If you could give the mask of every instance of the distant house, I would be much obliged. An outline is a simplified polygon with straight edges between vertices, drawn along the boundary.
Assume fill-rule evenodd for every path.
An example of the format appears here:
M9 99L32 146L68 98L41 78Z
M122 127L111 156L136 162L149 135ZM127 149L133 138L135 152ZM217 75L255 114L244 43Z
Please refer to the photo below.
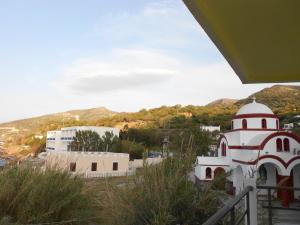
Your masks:
M45 153L45 166L68 171L73 174L74 174L87 178L121 176L133 175L134 171L129 170L129 154L122 153L102 152L79 152L57 151L52 151Z
M48 131L47 134L46 151L67 151L70 144L73 140L76 135L77 130L78 131L93 131L99 134L100 138L101 137L107 132L112 132L115 136L119 137L119 135L120 129L118 128L105 127L89 126L75 126L73 127L69 127L63 128L60 130Z
M294 123L290 123L288 124L284 124L283 129L288 130L290 130L294 128Z
M6 160L2 159L0 159L0 168L3 168L6 164Z
M212 132L216 131L220 132L220 126L208 126L200 125L200 129L204 131L207 131Z

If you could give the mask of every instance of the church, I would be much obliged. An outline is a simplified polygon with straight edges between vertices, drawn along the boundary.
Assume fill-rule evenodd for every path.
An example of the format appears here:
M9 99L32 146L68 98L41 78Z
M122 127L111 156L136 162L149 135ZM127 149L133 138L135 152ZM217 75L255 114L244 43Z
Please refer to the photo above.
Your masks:
M257 103L254 98L252 102L241 107L231 121L231 130L221 135L219 139L215 156L198 156L195 169L196 180L200 182L210 181L220 174L226 172L228 175L228 182L233 186L233 193L238 194L244 187L244 183L245 178L257 178L258 185L300 187L300 137L292 132L281 129L278 117L274 114L270 108L263 104ZM285 190L276 192L276 197L281 199L283 205L288 206L289 202L300 198L300 191L295 191Z

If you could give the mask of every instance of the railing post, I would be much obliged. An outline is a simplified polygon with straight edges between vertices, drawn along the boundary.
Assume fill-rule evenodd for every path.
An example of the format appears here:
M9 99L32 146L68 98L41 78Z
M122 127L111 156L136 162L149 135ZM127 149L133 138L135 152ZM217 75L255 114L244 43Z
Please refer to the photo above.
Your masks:
M268 215L269 225L272 225L272 210L271 206L272 208L272 204L271 200L272 202L271 195L271 188L268 188Z
M246 178L244 181L245 186L251 186L252 188L252 189L248 194L245 200L245 209L248 211L245 220L245 224L248 225L256 225L258 224L257 219L257 196L256 179L254 178ZM248 196L249 194L249 198Z
M230 212L230 225L235 225L235 207L234 205Z

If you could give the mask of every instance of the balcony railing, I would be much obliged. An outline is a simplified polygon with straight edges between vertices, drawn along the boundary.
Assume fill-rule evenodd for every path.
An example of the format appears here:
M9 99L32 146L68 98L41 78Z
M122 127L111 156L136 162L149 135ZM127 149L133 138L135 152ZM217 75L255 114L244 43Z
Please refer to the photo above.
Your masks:
M246 219L248 225L252 224L251 223L250 218L250 203L249 194L252 190L253 192L253 187L249 186L247 186L243 191L238 194L235 198L225 203L225 205L206 221L203 225L215 225L220 223L225 217L229 216L229 225L238 225L240 224ZM237 218L236 207L246 196L246 204L244 212Z
M289 191L300 191L300 188L291 187L277 186L257 186L257 189L266 190L267 190L267 200L259 200L262 201L262 207L268 209L268 225L273 225L273 210L285 210L300 211L300 207L284 207L272 204L272 203L274 200L274 193L272 193L272 190L278 192L278 190L284 191L282 190Z

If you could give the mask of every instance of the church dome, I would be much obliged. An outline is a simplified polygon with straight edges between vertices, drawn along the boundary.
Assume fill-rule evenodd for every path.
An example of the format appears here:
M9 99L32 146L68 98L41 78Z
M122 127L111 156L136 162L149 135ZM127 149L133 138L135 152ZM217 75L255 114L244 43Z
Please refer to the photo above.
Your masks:
M255 102L255 98L252 103L247 104L240 108L236 115L251 114L274 114L270 108L263 104Z

